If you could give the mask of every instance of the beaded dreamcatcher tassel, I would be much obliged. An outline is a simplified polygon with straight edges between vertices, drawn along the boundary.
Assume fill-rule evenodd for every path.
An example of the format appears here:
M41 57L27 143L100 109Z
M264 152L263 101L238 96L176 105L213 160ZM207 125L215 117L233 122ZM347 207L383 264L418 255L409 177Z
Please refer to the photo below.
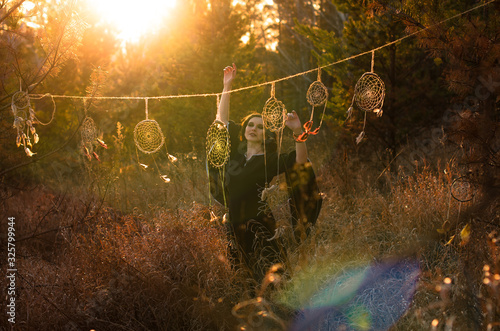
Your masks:
M312 107L311 115L309 120L303 126L305 131L297 137L295 141L302 142L306 141L309 135L316 135L319 131L321 127L325 113L327 105L328 91L326 87L321 81L321 68L318 68L318 74L317 81L313 82L310 86L307 92L306 97L308 102ZM321 118L319 126L316 129L312 130L314 111L316 107L323 105L324 104L323 112Z
M374 112L378 117L382 116L383 111L382 111L385 95L385 85L381 78L377 74L373 72L375 51L372 51L371 71L363 74L357 82L354 90L354 94L352 102L347 112L347 118L349 118L353 111L353 106L356 102L357 107L365 112L364 119L363 130L356 139L356 143L359 144L364 137L365 133L366 120L367 112Z
M209 176L209 166L216 168L219 172L219 177L221 181L221 188L223 193L224 205L227 205L225 193L225 166L229 159L230 151L231 148L229 131L226 124L221 121L216 119L210 126L207 132L206 141L206 148L207 176ZM217 108L221 107L219 101L219 95L217 95Z
M140 162L137 149L143 153L151 155L154 162L160 178L166 183L171 182L167 175L162 174L158 166L154 157L154 154L159 151L165 142L165 139L160 126L156 120L149 119L148 108L148 98L145 98L145 113L146 119L137 123L134 129L134 140L136 148L136 154L139 165L144 169L148 168L148 165Z
M17 130L16 143L17 147L23 146L25 153L30 157L34 156L36 153L32 151L33 145L38 143L40 138L35 128L35 124L47 125L51 123L54 117L56 106L53 98L51 96L54 107L51 120L46 123L41 122L36 116L34 108L32 106L29 94L21 90L13 94L11 101L11 111L14 118L13 127Z
M17 92L12 96L11 109L14 119L13 127L17 130L16 144L18 148L22 145L26 154L31 157L36 154L29 149L40 140L33 125L34 123L34 113L31 107L30 100L28 94L22 90ZM31 142L30 135L33 137L33 145Z

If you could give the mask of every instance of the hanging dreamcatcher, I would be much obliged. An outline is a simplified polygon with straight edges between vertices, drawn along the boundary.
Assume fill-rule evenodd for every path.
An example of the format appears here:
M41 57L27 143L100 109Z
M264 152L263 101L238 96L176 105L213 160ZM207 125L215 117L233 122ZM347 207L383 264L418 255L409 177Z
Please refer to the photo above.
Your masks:
M475 184L471 180L468 176L462 176L453 180L451 187L451 194L457 201L462 202L466 202L471 201L474 197L476 193L477 188Z
M363 74L356 84L353 99L350 107L348 110L347 118L349 118L353 110L353 105L355 102L357 107L365 112L363 130L356 139L357 143L361 142L365 133L366 120L367 112L374 112L377 116L381 117L383 112L382 110L385 94L385 85L381 78L377 74L373 72L374 60L374 50L372 54L371 71Z
M284 104L280 101L275 98L275 85L273 82L271 89L271 96L266 102L263 109L262 116L264 127L269 130L273 132L277 133L283 130L285 123L285 118L286 110Z
M272 239L282 236L286 228L290 229L290 221L292 217L291 208L290 209L288 188L284 174L279 174L272 182L263 189L261 195L261 200L266 203L259 209L265 213L271 213L276 221L277 227L275 235Z
M97 153L94 149L94 147L101 146L107 150L107 146L103 140L99 138L98 129L92 117L89 116L87 112L87 106L86 99L83 99L83 103L84 107L85 117L82 122L80 129L81 141L81 145L82 153L86 156L89 161L95 160L100 161L99 155Z
M310 86L307 92L306 97L308 102L312 107L311 115L310 120L306 122L303 126L304 128L304 132L295 138L297 142L302 142L306 141L309 135L316 135L319 131L321 127L326 109L328 96L328 91L325 85L321 81L321 70L319 67L317 81L313 82ZM324 105L322 116L319 125L316 129L312 130L314 111L316 107Z
M210 176L209 171L209 165L218 170L222 193L223 193L224 205L226 205L225 186L225 166L229 159L230 150L231 148L229 131L226 124L221 121L216 119L210 126L207 132L206 141L206 152L207 172L207 176ZM219 99L219 95L217 95L217 110L220 106Z
M166 149L165 139L160 126L157 121L148 118L148 98L145 98L145 109L146 119L137 124L134 129L134 139L136 150L137 160L142 169L148 169L148 165L140 162L137 149L146 154L150 154L152 157L160 178L166 183L168 183L172 180L167 176L162 174L155 160L154 154L158 152L164 144ZM167 151L167 155L170 161L174 163L178 159L171 155Z
M289 220L290 215L288 201L288 194L286 182L282 182L278 175L275 181L269 185L269 179L267 173L267 159L265 138L266 136L264 132L264 151L265 173L265 186L261 193L261 201L265 204L260 208L262 212L271 212L276 220ZM283 131L285 124L286 109L283 103L275 98L275 85L273 82L271 89L271 96L266 102L263 109L262 116L264 127L264 131L267 129L275 133L276 137L278 162L277 163L277 173L279 174L279 160L283 135Z
M35 124L47 125L51 123L54 117L55 111L55 103L52 97L53 106L54 106L51 120L46 123L41 122L36 116L34 108L32 107L30 97L28 93L23 91L21 90L13 94L11 101L11 111L14 117L13 127L17 130L16 142L16 146L19 147L22 145L26 154L31 157L37 153L32 151L33 145L39 143L39 136L35 128Z

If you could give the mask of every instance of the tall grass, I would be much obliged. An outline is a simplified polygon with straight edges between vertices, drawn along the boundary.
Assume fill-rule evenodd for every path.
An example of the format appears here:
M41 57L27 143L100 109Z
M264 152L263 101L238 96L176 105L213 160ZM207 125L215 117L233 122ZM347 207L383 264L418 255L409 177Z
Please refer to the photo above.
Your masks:
M284 235L288 256L282 267L271 271L263 284L256 286L228 260L226 236L221 221L224 210L210 205L203 188L207 184L202 162L180 163L171 187L158 185L156 174L135 168L109 171L84 170L85 185L64 192L42 187L17 193L2 201L6 216L16 216L18 277L16 330L50 329L55 330L185 330L286 329L302 307L306 306L335 277L373 262L393 258L412 258L419 261L421 273L410 310L393 326L393 330L430 330L433 324L459 330L473 329L475 325L470 310L470 280L492 279L489 283L477 283L485 291L473 292L474 300L484 303L484 313L492 324L497 322L497 264L490 263L487 275L481 268L478 279L463 274L467 239L463 234L463 210L468 206L450 197L450 183L456 174L453 164L433 168L422 166L411 176L398 176L388 172L382 176L351 161L340 160L317 169L319 183L324 195L324 204L316 225L306 241L295 243ZM496 253L493 234L485 242ZM3 196L10 196L9 189L3 188ZM1 286L6 287L6 278L2 277ZM4 235L1 246L6 247Z

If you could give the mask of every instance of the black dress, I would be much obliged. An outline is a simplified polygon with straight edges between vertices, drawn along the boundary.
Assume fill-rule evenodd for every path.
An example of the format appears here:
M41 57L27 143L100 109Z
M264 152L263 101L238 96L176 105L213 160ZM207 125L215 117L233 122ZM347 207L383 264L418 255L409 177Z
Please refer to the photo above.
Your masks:
M266 155L254 155L247 161L245 155L246 150L242 149L239 139L239 126L230 120L228 126L231 142L231 151L229 161L225 168L224 180L220 180L217 171L211 171L210 175L212 195L220 202L225 201L221 185L224 181L226 203L229 209L229 220L228 233L233 244L232 256L253 274L254 279L261 281L270 267L275 264L285 262L286 256L284 246L275 238L276 222L272 215L266 209L264 204L261 200L261 194L266 185L277 175L283 172L287 174L287 182L297 176L295 171L301 167L296 164L296 152L279 154L275 152L266 151ZM296 194L298 198L303 195L300 189L294 188L293 183L289 183L292 199ZM297 208L292 208L293 219L291 223L296 223L296 218L300 217ZM321 201L318 193L319 205L315 199L315 207L320 207ZM314 222L319 212L319 208L315 215Z

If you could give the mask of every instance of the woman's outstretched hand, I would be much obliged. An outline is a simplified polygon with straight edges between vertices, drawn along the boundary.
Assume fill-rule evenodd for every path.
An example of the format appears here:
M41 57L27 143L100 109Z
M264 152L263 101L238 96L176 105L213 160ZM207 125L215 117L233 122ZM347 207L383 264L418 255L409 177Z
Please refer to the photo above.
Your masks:
M233 62L232 66L228 66L224 68L224 77L223 79L224 87L230 88L234 79L235 78L237 69L236 70L236 66Z
M293 112L287 114L285 120L285 125L289 128L295 133L301 132L302 131L301 122L296 112L295 111L291 111Z
M223 92L221 97L216 119L223 122L223 123L227 124L229 120L230 96L230 92L233 81L236 75L236 66L233 62L232 66L227 66L224 70L224 76L223 81L224 87L222 92Z

